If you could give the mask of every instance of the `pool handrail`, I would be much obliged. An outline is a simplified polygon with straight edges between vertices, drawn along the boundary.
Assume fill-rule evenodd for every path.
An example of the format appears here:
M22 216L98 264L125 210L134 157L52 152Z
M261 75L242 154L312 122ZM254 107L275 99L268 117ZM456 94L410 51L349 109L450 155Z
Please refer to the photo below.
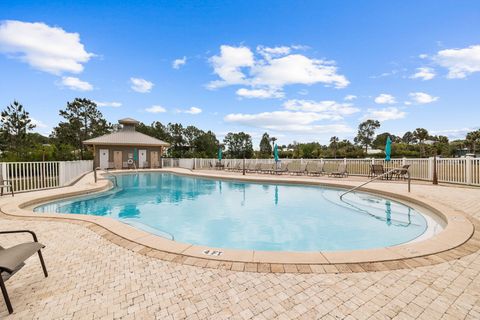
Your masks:
M107 175L113 178L115 188L116 187L118 187L118 183L117 176L113 174L112 174L107 170L109 169L105 169L104 171L106 174ZM94 171L94 180L96 184L97 180L97 170L101 169L100 167L96 167Z
M379 179L390 174L399 170L404 170L404 168L394 168L384 173L369 180L368 181L361 184L348 190L340 195L340 199L342 200L343 196L360 188L371 182ZM409 192L411 191L411 181L410 172L407 168L408 193Z

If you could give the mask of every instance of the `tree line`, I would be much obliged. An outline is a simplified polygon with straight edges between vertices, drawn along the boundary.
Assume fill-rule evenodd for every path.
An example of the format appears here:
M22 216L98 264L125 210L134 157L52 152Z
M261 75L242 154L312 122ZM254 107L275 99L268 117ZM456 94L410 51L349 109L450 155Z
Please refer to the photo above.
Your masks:
M21 103L14 101L1 112L0 125L0 161L39 161L93 159L92 150L85 146L82 141L119 130L119 124L112 124L105 119L95 102L84 98L77 98L67 103L64 109L59 110L59 114L62 119L47 137L31 131L36 127L29 114ZM336 136L331 137L327 146L317 142L301 143L294 142L288 145L279 146L279 157L284 158L335 158L339 157L362 158L369 156L383 157L383 151L388 136L392 141L392 157L423 157L437 155L448 157L467 151L475 154L480 143L480 129L468 133L464 139L451 141L445 136L431 135L424 127L407 132L401 137L388 132L376 133L381 126L378 120L367 120L359 124L357 135L352 142L346 139L341 140ZM219 148L224 149L224 157L233 158L272 158L274 145L277 139L266 132L262 135L258 150L254 150L251 136L244 132L229 132L220 143L214 132L203 130L191 125L185 126L179 123L164 124L158 121L148 124L141 123L136 127L138 131L170 143L166 156L178 158L216 158ZM368 151L372 148L381 151L376 155Z

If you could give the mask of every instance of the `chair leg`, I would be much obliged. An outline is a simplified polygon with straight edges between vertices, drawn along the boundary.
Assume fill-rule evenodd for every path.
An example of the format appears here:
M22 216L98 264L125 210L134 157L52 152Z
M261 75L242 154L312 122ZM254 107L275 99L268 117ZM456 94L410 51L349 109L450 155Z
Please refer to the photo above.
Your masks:
M39 249L38 253L41 264L45 277L48 277L48 274L44 261L41 251Z
M5 284L0 272L0 285L1 289L5 302L6 303L9 314L12 314L13 312L13 308L10 301L5 285Z

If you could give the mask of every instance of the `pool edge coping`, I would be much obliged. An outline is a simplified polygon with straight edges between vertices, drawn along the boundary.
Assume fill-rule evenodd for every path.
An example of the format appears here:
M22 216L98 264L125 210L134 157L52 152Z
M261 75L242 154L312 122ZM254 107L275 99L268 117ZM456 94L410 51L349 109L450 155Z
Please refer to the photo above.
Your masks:
M82 224L109 240L128 249L165 260L206 267L228 269L239 271L274 272L305 272L328 273L371 271L378 271L434 264L460 257L478 250L480 237L476 231L480 225L476 219L458 211L437 203L433 205L407 196L370 188L361 188L360 191L385 196L403 203L415 204L432 212L446 221L446 228L438 234L425 240L385 248L360 250L311 252L287 252L244 250L215 248L172 241L136 228L109 217L92 216L80 214L51 214L35 213L27 208L51 201L106 191L112 186L109 180L101 180L94 184L83 182L89 178L91 174L85 176L72 186L60 188L69 192L59 194L57 188L36 192L30 198L27 194L0 205L0 211L9 217L60 220ZM347 188L352 186L339 183L312 180L308 181L289 176L288 180L275 177L266 178L216 175L182 169L163 169L159 170L142 170L148 172L158 171L197 177L264 183L280 183ZM203 251L208 249L223 251L222 256L204 256ZM132 173L132 171L121 170L116 173Z

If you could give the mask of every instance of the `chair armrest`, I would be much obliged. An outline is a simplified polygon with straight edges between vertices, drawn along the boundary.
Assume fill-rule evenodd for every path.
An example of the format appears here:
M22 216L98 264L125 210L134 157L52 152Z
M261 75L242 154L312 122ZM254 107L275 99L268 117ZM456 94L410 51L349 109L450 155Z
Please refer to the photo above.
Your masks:
M27 230L11 230L9 231L0 231L0 234L6 234L23 233L30 233L32 235L34 242L38 242L37 236L36 235L33 231Z

